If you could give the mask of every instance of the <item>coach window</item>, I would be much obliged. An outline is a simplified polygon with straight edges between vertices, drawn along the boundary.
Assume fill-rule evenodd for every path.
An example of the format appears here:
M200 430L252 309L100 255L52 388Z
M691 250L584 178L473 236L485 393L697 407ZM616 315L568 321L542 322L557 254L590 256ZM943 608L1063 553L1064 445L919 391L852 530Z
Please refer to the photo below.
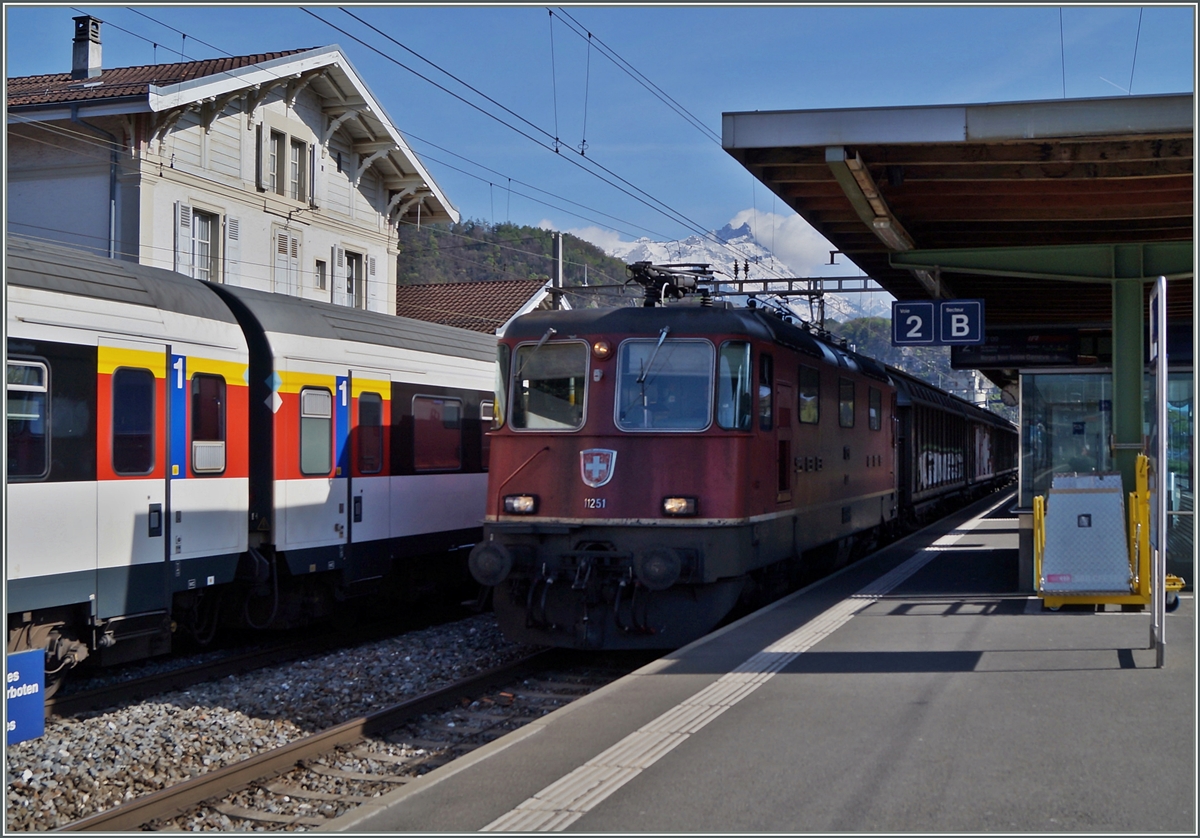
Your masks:
M332 396L329 390L324 388L303 388L300 394L300 472L305 475L328 475L332 469Z
M513 429L576 430L583 424L589 346L582 342L538 344L531 343L519 346L515 352L511 420Z
M486 400L480 402L480 414L481 456L481 469L486 472L489 468L490 454L490 438L488 434L489 428L495 427L496 415L495 402L491 400Z
M47 476L49 464L47 422L48 370L45 364L33 362L8 361L7 368L7 473L10 478L37 479Z
M618 353L618 395L616 409L616 425L623 430L701 431L710 425L714 348L707 340L685 339L665 339L665 334L658 339L630 339L621 343Z
M749 343L740 341L723 343L719 352L717 394L717 422L721 428L733 430L750 430L752 421L752 372Z
M358 469L361 474L376 474L382 471L383 455L383 419L382 398L380 394L372 392L363 392L358 399Z
M800 366L798 376L799 381L798 396L798 415L800 424L818 424L820 412L820 374L818 370L807 366Z
M223 376L195 373L192 377L191 388L192 470L198 474L215 474L225 471L225 397L226 385Z
M868 388L869 425L870 429L876 431L880 430L882 425L881 416L881 391L873 387Z
M125 475L148 474L153 470L154 460L155 380L151 370L134 368L121 368L114 371L111 378L113 419L112 426L112 461L114 473Z
M853 379L839 378L839 426L847 428L854 427L855 415L855 387Z
M428 396L414 396L412 401L413 425L414 466L417 471L437 471L460 470L462 463L461 400Z
M759 376L759 424L761 430L771 430L773 414L773 393L772 389L773 375L773 359L771 355L764 353L760 355Z

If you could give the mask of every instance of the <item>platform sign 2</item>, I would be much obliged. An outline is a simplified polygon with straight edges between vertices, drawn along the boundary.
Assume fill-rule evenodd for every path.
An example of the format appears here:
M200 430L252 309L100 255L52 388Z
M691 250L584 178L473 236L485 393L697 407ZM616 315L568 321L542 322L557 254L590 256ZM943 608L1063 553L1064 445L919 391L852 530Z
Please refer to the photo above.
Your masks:
M936 346L936 336L935 303L931 301L897 301L892 303L892 344L896 346L917 345Z
M983 300L966 300L957 299L932 301L897 301L892 304L892 346L939 346L981 344L985 342Z
M6 655L6 744L10 745L43 736L45 713L44 680L45 652L41 649L16 653Z

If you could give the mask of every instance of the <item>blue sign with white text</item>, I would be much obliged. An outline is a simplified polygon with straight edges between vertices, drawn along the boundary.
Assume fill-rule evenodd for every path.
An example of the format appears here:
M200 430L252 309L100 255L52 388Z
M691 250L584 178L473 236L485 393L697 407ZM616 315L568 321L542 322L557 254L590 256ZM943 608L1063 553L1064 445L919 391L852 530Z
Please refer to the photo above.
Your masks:
M941 300L938 304L940 342L945 345L955 345L978 344L984 342L983 314L983 300Z
M896 346L917 345L935 345L935 304L931 301L897 301L892 303L892 344Z
M984 301L955 299L932 301L897 301L892 303L892 346L939 346L981 344L985 342L984 312Z
M6 658L6 744L10 745L43 736L45 715L44 688L45 650L37 650L8 654Z

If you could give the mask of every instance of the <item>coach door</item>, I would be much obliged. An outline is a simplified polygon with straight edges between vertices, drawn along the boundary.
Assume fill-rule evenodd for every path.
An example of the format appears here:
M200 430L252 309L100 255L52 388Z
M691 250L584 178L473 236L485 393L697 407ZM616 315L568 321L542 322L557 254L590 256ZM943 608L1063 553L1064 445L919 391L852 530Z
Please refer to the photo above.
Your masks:
M349 537L355 562L346 569L356 580L381 575L388 561L387 547L390 525L390 441L388 432L391 422L391 382L389 373L378 371L350 370L350 437L346 452L346 467L342 470L349 474Z
M169 536L167 483L168 455L167 415L168 403L166 382L169 352L167 345L101 339L98 348L97 402L97 618L152 611L166 607L165 548Z

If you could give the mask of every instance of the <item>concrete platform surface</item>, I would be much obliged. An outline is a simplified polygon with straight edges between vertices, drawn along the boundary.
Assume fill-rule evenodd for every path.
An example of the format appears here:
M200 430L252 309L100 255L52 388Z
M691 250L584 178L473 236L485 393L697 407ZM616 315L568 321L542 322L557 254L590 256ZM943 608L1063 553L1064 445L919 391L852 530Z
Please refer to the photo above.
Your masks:
M1165 666L1159 670L1149 642L1150 613L1043 609L1040 601L1016 593L1017 520L1007 512L1012 502L991 498L740 621L325 826L325 831L381 832L561 831L595 833L1055 832L1196 834L1195 609L1190 595L1167 617Z

